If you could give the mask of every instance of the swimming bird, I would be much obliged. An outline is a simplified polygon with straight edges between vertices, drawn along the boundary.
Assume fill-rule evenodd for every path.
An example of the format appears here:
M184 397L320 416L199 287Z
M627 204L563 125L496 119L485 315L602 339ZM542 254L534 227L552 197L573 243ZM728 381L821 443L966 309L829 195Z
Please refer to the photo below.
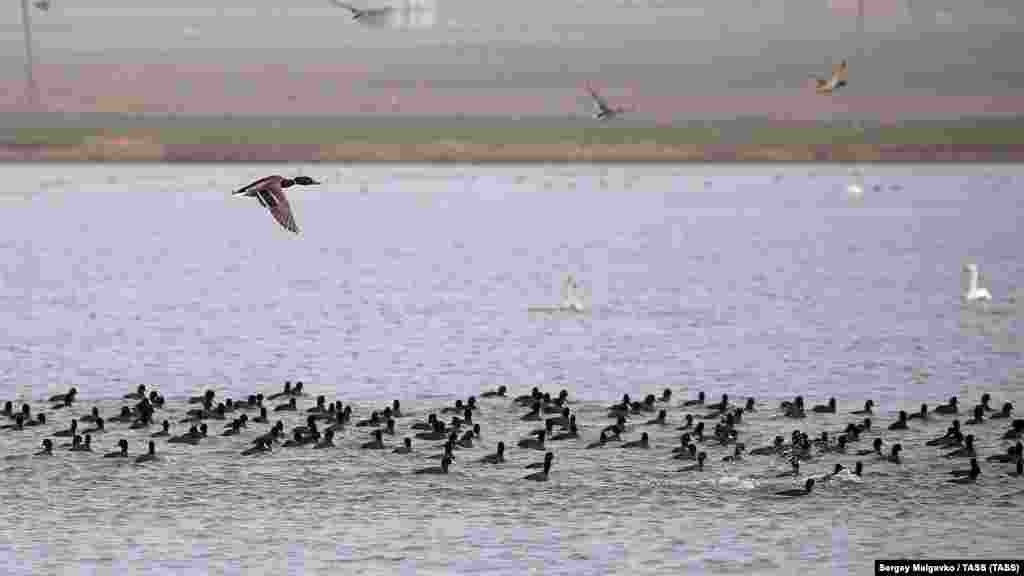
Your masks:
M328 448L335 447L333 441L334 435L334 431L327 430L324 434L323 438L318 442L314 445L314 449L323 449Z
M262 206L268 209L279 224L287 230L297 234L299 233L290 205L283 189L296 185L316 185L320 183L307 176L299 176L293 179L289 179L278 175L272 175L256 181L233 192L231 196L256 197Z
M105 432L104 425L104 418L100 417L96 419L94 427L83 431L83 434L97 434Z
M667 415L667 410L661 409L659 412L657 417L648 421L643 424L645 425L667 425L666 419Z
M297 411L296 399L294 397L289 399L288 403L276 406L274 410L275 412L286 411Z
M553 458L553 453L548 452L543 463L543 469L539 472L528 475L523 478L525 480L544 482L548 480Z
M399 454L410 454L412 451L412 443L410 437L405 437L403 441L403 446L398 447L392 450L392 453Z
M954 396L949 399L948 403L936 407L933 411L934 413L945 414L958 414L958 401L956 396Z
M79 441L81 436L76 436L73 446L70 449L70 451L84 451L91 452L91 435L86 434L84 438L84 443Z
M44 439L42 442L42 449L34 455L39 456L51 456L53 453L53 444L52 440L48 439Z
M702 390L698 394L698 398L693 400L688 400L683 402L683 406L696 406L703 405L705 401L705 394Z
M418 469L414 471L414 474L446 474L449 472L449 468L453 458L447 454L442 458L440 467L431 467Z
M522 421L536 421L541 419L541 405L540 401L535 401L532 406L531 411L524 415L519 419Z
M676 472L698 472L704 470L704 463L707 457L706 452L702 451L697 455L697 460L696 464L695 464L681 468Z
M129 399L140 400L144 398L146 394L146 387L144 384L140 384L137 388L136 392L125 394L122 399Z
M872 409L874 405L873 400L868 399L865 403L865 407L861 410L852 411L851 414L855 414L859 415L864 414L872 414Z
M1012 417L1013 406L1011 402L1006 402L998 413L991 415L989 419L1006 419Z
M362 449L384 449L385 445L383 444L382 435L382 431L378 429L373 431L374 440L364 443L361 446Z
M902 445L898 443L892 446L890 454L886 458L887 461L893 463L900 464L901 460L899 454L902 450Z
M966 286L962 295L962 299L967 302L980 301L990 301L992 297L989 291L983 287L979 287L979 274L977 265L973 263L964 264L963 273Z
M162 424L162 430L151 434L151 438L162 437L169 436L169 421L164 420Z
M899 417L897 422L890 424L889 430L907 430L908 428L907 424L908 416L906 412L901 410L899 413Z
M607 101L591 86L587 84L586 88L591 97L594 102L595 110L593 118L602 121L610 120L627 112L633 111L633 108L617 107L611 107Z
M507 390L506 385L499 385L496 390L486 391L481 394L481 397L485 398L498 397L505 397Z
M93 406L90 414L80 417L79 420L84 423L94 422L100 417L98 407Z
M923 421L926 421L930 419L928 415L928 408L927 404L922 404L919 412L910 415L907 419L919 419Z
M69 428L64 430L58 431L53 434L53 436L58 437L73 437L76 435L78 423L76 419L72 419Z
M991 397L989 393L984 393L981 397L980 405L986 413L995 411L990 405Z
M601 447L605 445L609 442L609 436L606 430L602 430L598 440L587 445L585 449L592 449Z
M882 438L876 438L873 442L873 450L861 450L857 452L857 456L861 456L874 454L880 456L884 456L881 451L883 444Z
M370 23L390 14L393 10L393 7L388 7L368 9L360 9L346 3L335 0L331 0L332 4L346 9L351 12L353 20L362 23Z
M750 451L749 454L754 455L770 455L782 452L784 445L784 440L782 436L777 435L774 439L772 445L756 448Z
M119 450L105 454L103 458L119 458L128 457L128 443L126 439L122 439L118 441Z
M723 393L720 402L713 404L707 405L706 407L712 410L723 412L728 408L729 402L729 398L728 394Z
M545 454L544 460L539 462L535 462L527 465L525 468L528 469L540 469L544 467L546 463L552 462L554 456L552 451L551 453L550 451Z
M537 433L537 438L528 438L520 440L518 444L519 448L540 450L544 450L545 446L544 445L546 435L546 431L542 430Z
M272 451L272 441L268 438L258 438L256 444L256 445L245 450L240 454L244 456L261 454Z
M67 393L54 395L49 398L49 402L54 403L65 403L71 401L73 401L77 394L77 390L75 387L71 387Z
M41 412L38 414L36 414L36 420L29 420L25 421L25 425L30 426L41 426L46 424L46 414Z
M159 460L155 452L155 441L150 440L148 444L148 453L138 456L135 460L136 463L144 463Z
M848 64L845 59L839 64L834 67L832 75L827 79L812 75L811 76L815 81L815 85L816 93L826 95L832 94L838 89L846 86L848 82L847 78L848 74Z
M641 438L637 440L624 443L621 447L624 448L632 448L649 449L649 436L647 432L643 432Z
M255 423L268 423L268 418L267 411L266 407L260 406L260 415L251 420Z
M797 488L776 492L776 495L793 497L804 496L810 494L815 483L814 478L809 478L805 481L804 488Z
M966 425L973 425L980 424L984 422L984 406L980 404L974 407L973 413L973 417L965 422Z
M836 413L836 399L834 398L830 398L827 405L817 405L812 408L812 411L816 413L827 413L832 414Z
M569 429L567 432L563 432L553 436L549 438L552 441L564 440L569 439L575 439L579 437L578 427L575 421L575 416L572 416L570 420Z
M697 458L697 446L694 444L688 444L683 447L678 447L673 450L678 450L678 452L674 452L674 456L671 458L678 460L688 460L695 461Z
M943 455L947 458L970 457L972 458L976 456L976 453L974 445L974 435L969 434L964 439L964 446L958 449Z

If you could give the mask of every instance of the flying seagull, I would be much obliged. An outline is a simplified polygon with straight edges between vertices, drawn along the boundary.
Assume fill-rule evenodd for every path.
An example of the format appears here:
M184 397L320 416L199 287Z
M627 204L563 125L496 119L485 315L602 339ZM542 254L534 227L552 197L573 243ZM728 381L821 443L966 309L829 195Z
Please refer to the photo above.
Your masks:
M834 67L832 76L826 80L826 79L811 75L815 81L817 93L826 95L834 93L838 89L847 85L847 79L848 65L845 59L839 64Z
M612 119L624 113L633 110L622 107L611 107L606 100L597 93L592 87L588 85L587 89L594 102L596 110L593 116L595 119L603 121Z
M383 17L393 12L391 7L367 9L360 9L346 3L335 0L330 0L332 4L339 6L348 10L352 13L353 20L358 21L365 21L369 22Z
M290 206L283 189L295 185L315 185L320 183L307 176L300 176L293 179L288 179L278 175L272 175L256 181L232 193L232 196L256 197L262 206L267 208L282 227L289 231L298 234L299 230L295 222Z

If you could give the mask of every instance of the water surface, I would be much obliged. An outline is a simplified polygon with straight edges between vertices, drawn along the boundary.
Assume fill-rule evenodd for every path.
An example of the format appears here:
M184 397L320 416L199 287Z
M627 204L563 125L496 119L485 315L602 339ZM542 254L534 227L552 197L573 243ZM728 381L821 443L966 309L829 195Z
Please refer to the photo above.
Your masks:
M112 416L139 382L161 391L169 406L157 419L183 417L186 397L209 388L234 399L303 379L309 392L355 404L357 420L397 397L412 417L400 420L395 444L432 410L504 383L515 396L535 387L570 391L584 438L555 444L555 466L548 484L522 483L523 467L544 453L510 449L508 465L492 468L472 463L502 440L511 445L537 426L507 400L481 400L482 441L460 453L449 477L412 476L439 448L415 440L416 457L360 451L366 429L347 429L335 450L282 449L257 460L237 456L265 425L254 425L239 438L211 438L195 447L157 443L164 462L143 468L61 450L51 459L20 458L69 421L68 411L47 411L54 424L27 432L0 432L6 513L0 521L0 562L7 573L133 572L246 573L786 573L819 569L861 574L882 557L1012 557L1020 554L1022 481L1002 476L1010 467L986 464L976 487L945 484L949 469L966 467L922 443L944 431L950 418L880 435L906 448L901 467L867 458L864 484L824 486L806 499L780 500L770 494L793 483L771 477L787 463L766 456L723 465L728 448L708 446L710 469L702 475L682 475L667 455L685 411L678 403L698 393L758 398L759 408L740 428L749 449L798 427L812 435L841 430L868 397L880 407L875 424L884 429L897 413L958 395L966 408L988 391L996 404L1024 401L1022 351L1019 168L983 166L865 166L862 199L849 197L850 168L833 166L310 166L6 165L0 284L0 397L46 409L42 400L73 385L81 392L72 414L84 415L93 405ZM636 398L671 387L670 428L652 427L650 451L582 450L608 421L603 408L627 393ZM281 171L313 175L325 185L288 190L302 235L285 233L254 200L230 199L227 192L261 176ZM575 275L592 309L583 315L530 314L527 307L557 303L562 277ZM777 417L777 403L798 393L815 405L837 397L841 415L812 415L800 423ZM961 265L975 261L995 299L989 305L965 306L959 301ZM138 454L149 435L117 424L94 444L105 453L123 436ZM983 457L1005 450L1000 423L975 428ZM857 458L827 455L803 466L808 475ZM639 415L627 437L637 438L648 415ZM283 416L289 430L302 416Z

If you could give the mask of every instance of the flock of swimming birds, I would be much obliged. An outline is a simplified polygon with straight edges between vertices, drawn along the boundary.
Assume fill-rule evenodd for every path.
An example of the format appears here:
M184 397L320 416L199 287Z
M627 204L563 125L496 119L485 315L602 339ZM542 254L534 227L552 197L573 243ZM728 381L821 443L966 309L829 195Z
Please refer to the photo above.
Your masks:
M851 469L838 462L831 473L803 478L802 487L775 492L781 497L809 496L816 483L835 481L862 482L866 461L892 467L902 463L903 444L897 441L887 447L873 419L875 403L867 399L862 409L848 412L858 418L833 434L823 431L815 438L796 428L788 439L777 435L772 444L748 450L740 438L745 419L760 409L753 397L735 405L726 393L718 403L708 403L704 394L676 405L674 412L686 412L679 421L670 422L672 391L665 388L660 397L650 394L642 401L632 401L627 393L619 403L606 407L609 423L598 423L599 433L586 443L566 389L553 396L534 387L530 393L512 399L504 386L455 403L403 427L409 432L395 448L385 443L385 438L397 438L400 420L412 420L398 400L356 421L352 406L318 396L310 407L298 403L308 397L301 381L268 396L253 394L243 401L217 400L213 389L188 399L180 424L189 426L188 432L172 435L170 420L158 418L166 403L164 397L142 385L126 396L118 415L104 417L96 406L87 414L80 413L76 388L49 398L52 412L72 413L69 427L54 431L54 421L24 403L18 411L8 400L1 415L11 422L0 429L10 434L31 430L45 430L39 457L52 457L61 451L93 453L93 438L114 436L113 426L144 433L150 429L147 452L132 456L127 439L116 440L117 450L104 454L103 458L132 459L139 465L160 462L156 441L194 446L212 441L212 436L249 436L250 443L243 456L267 455L285 449L332 449L343 434L352 429L370 433L368 439L352 435L350 440L364 450L389 450L398 455L424 455L440 464L414 470L414 474L448 474L457 453L464 454L482 446L481 413L508 405L526 410L519 420L538 423L540 427L515 442L517 450L546 452L543 459L525 467L538 470L522 478L543 483L551 477L555 454L553 448L569 444L584 449L652 450L651 433L633 428L680 431L679 444L662 457L687 463L677 474L699 474L714 468L707 458L714 447L729 452L717 459L724 463L737 463L756 456L786 462L791 469L771 476L799 480L801 463L829 458L858 457ZM1024 419L1012 419L1013 405L1006 402L998 411L990 406L991 396L985 393L961 427L960 406L956 397L930 411L925 404L911 414L900 410L898 419L884 428L885 434L898 437L914 423L926 424L953 417L946 432L926 442L927 447L944 451L947 459L969 459L970 468L950 470L949 483L972 484L982 475L974 434L1001 422L1010 424L999 437L1013 443L1004 453L987 456L987 463L1015 466L1006 476L1022 478ZM835 398L807 409L801 395L776 407L777 415L802 423L809 415L830 425L839 412ZM499 440L493 453L466 460L475 465L506 464L506 443ZM288 433L282 416L299 416ZM854 449L871 435L875 436L870 448ZM55 445L55 439L66 439L66 443Z

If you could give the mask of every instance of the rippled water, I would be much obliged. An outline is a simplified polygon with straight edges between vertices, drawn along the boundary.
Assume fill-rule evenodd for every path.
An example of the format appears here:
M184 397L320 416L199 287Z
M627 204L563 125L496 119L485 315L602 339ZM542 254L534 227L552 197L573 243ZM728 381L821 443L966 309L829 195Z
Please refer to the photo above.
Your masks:
M541 485L518 480L544 453L510 448L508 464L491 468L472 461L536 429L509 400L481 400L482 442L459 453L447 478L410 475L440 449L416 440L413 457L358 450L366 429L349 428L333 450L281 449L261 459L237 456L266 425L254 425L240 437L209 439L195 447L157 443L163 462L142 467L62 450L50 459L23 457L71 419L67 411L48 411L53 424L23 432L0 431L5 512L0 518L0 570L6 573L417 573L598 574L865 572L877 557L1019 557L1024 480L1004 476L1011 466L985 463L977 486L947 485L948 470L967 466L922 443L944 431L951 417L881 436L906 447L902 466L867 459L864 483L822 486L803 499L778 499L771 494L796 482L773 478L787 463L770 457L749 457L739 465L720 462L730 449L708 445L710 467L704 474L680 474L667 452L677 444L682 401L701 391L760 401L740 430L749 449L798 427L812 435L839 431L868 397L879 405L878 426L893 421L896 412L957 395L967 409L987 390L996 404L1024 401L1022 346L1019 167L865 167L863 198L848 196L849 169L833 166L311 166L8 165L3 193L0 397L46 409L42 399L74 385L81 392L72 414L117 413L121 395L143 382L169 399L158 419L183 417L185 397L207 388L237 399L300 378L310 392L356 405L356 420L397 397L413 416L400 420L394 444L432 410L504 383L515 396L535 386L570 392L584 438L556 443L551 481ZM628 439L650 430L651 450L583 449L609 421L602 408L627 393L638 397L672 388L668 427L642 427L648 416L634 417ZM289 191L302 235L284 232L255 201L230 199L226 192L265 174L280 171L313 175L325 185ZM531 314L527 307L557 303L562 277L574 274L592 308L583 315ZM976 261L994 302L967 307L958 300L961 265ZM797 393L814 405L836 396L841 414L782 420L774 407ZM149 434L112 423L93 449L107 453L122 436L138 454ZM973 427L983 456L1004 451L1003 423ZM858 458L825 455L802 467L816 475ZM289 430L302 415L283 417Z

